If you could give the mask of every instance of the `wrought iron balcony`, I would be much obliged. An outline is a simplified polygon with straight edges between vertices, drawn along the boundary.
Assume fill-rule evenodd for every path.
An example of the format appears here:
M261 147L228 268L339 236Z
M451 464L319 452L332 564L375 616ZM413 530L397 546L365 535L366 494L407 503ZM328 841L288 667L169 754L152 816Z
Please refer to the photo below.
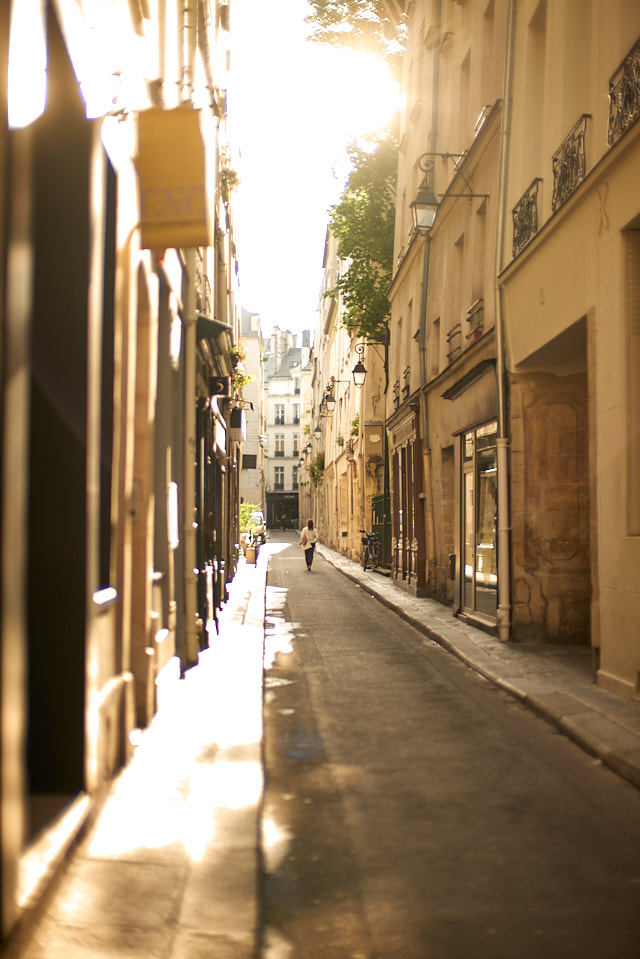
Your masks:
M469 331L466 335L466 339L473 342L481 337L484 329L484 300L481 298L475 301L467 312L466 320L469 325Z
M586 174L586 158L585 145L586 123L591 115L583 114L564 140L552 158L553 182L552 209L554 213L569 197L575 190Z
M209 278L206 273L204 260L200 249L196 247L194 286L195 284L196 310L200 313L209 318L213 316L213 312L211 289Z
M640 115L640 39L629 52L609 81L609 102L608 144L612 145L633 125Z
M461 335L461 324L457 323L447 335L447 342L449 349L447 353L447 357L450 363L462 352Z
M522 196L512 211L513 225L513 241L512 254L514 258L520 253L538 231L538 211L537 207L538 191L538 185L541 181L540 178L536 178Z

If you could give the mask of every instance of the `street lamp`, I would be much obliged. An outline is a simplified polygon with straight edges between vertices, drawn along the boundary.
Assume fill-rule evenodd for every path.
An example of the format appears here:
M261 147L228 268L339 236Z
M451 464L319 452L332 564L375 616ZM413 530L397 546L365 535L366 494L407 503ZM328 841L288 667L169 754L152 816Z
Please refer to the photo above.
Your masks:
M416 197L410 204L414 228L420 232L427 232L432 228L439 204L430 183L423 182Z
M448 153L429 152L421 155L418 160L418 167L425 174L416 197L410 204L414 228L420 233L427 234L432 228L439 205L439 201L433 190L434 157L453 161L456 175L460 176L469 193L452 193L448 191L444 194L445 197L474 198L488 198L489 194L479 194L473 193L470 181L465 175L462 165L465 155Z
M354 384L358 388L363 388L366 379L367 371L360 358L352 372ZM361 357L364 352L364 344L357 344L355 347L355 352Z
M313 432L314 437L319 441L322 437L322 430L320 426L319 419Z

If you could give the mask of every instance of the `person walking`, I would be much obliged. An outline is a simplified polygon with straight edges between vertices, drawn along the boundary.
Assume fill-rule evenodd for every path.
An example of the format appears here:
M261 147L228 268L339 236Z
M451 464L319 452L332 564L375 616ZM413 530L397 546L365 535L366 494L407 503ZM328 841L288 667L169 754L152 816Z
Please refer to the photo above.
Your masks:
M309 519L306 526L302 528L300 539L300 545L303 550L307 567L307 571L311 571L316 541L317 543L317 533L314 527L313 520Z

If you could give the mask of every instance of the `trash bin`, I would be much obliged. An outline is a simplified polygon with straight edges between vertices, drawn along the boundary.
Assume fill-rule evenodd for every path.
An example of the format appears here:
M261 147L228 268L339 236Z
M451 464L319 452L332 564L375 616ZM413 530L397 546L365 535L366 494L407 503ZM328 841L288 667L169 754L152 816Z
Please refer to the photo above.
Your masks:
M252 546L247 546L245 550L245 556L247 564L255 564L256 558L256 548Z

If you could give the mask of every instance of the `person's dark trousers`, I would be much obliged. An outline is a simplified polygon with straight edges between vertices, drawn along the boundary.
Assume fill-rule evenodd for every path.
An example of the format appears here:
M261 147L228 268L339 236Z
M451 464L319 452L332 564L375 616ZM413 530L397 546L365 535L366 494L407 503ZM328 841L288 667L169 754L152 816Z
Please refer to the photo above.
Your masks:
M311 570L312 563L314 554L315 544L311 544L311 547L305 551L305 558L308 570Z

